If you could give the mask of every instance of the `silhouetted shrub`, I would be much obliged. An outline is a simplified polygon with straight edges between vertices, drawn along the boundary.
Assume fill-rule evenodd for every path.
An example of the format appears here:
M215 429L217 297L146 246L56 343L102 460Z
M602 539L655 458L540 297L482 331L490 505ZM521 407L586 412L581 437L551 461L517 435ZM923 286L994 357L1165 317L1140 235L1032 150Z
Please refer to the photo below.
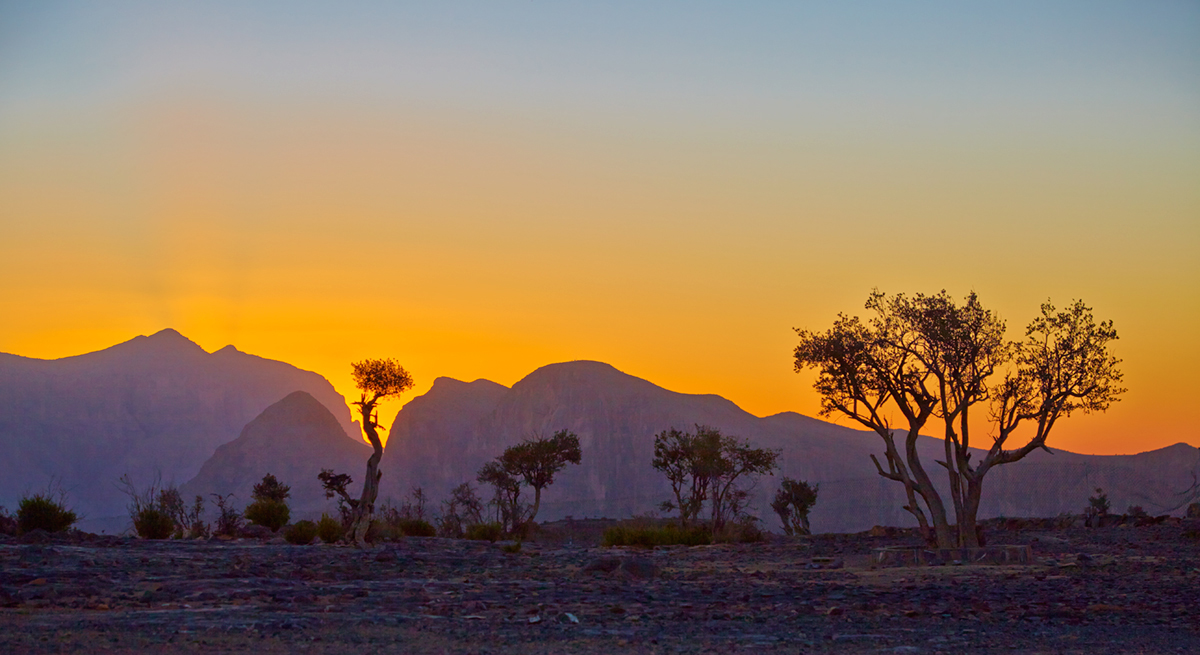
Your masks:
M149 506L141 509L133 518L133 523L136 534L142 539L168 539L176 529L176 524L168 512L157 506Z
M197 494L190 509L184 502L177 488L172 484L164 485L157 479L141 491L134 484L127 473L119 478L118 485L130 499L128 510L135 532L139 537L148 539L183 538L207 538L210 532L209 527L203 520L204 500ZM162 534L164 521L171 523L166 535Z
M288 523L290 516L290 510L285 502L267 499L257 500L246 507L243 513L244 517L253 524L264 526L275 532Z
M365 538L368 543L376 543L393 541L404 535L398 528L394 528L386 522L378 519L374 519L369 523Z
M1148 516L1147 512L1140 506L1134 505L1129 507L1126 511L1126 515L1133 518L1144 518Z
M673 524L659 526L618 525L604 531L603 542L604 547L627 546L650 548L657 546L678 545L694 546L712 543L712 535L705 527L696 527L682 529Z
M453 490L450 498L442 503L442 511L437 520L437 528L439 536L453 538L463 538L465 534L465 526L475 523L482 523L484 504L469 482L464 482Z
M339 520L332 517L327 514L323 514L317 526L317 536L325 543L334 543L340 540L345 532L342 524Z
M237 536L241 530L243 518L242 513L232 507L230 500L234 494L221 495L213 493L214 501L218 509L218 516L215 526L215 534L221 536Z
M252 493L252 497L257 501L266 500L275 501L283 503L290 495L290 486L283 484L275 478L273 474L268 473L263 478L261 482L254 485Z
M306 545L311 543L317 536L318 532L318 528L317 524L310 520L302 520L288 527L284 535L285 539L290 543L296 545Z
M465 533L466 538L470 540L485 540L493 543L499 539L502 534L502 527L500 523L496 522L478 523L467 526Z
M77 515L65 507L63 503L48 494L34 494L36 495L22 497L19 502L17 516L18 530L23 533L38 529L50 532L59 532L64 531L71 527L78 519Z
M421 537L433 537L438 535L433 525L426 521L418 519L401 519L398 526L404 536Z
M738 520L724 525L713 537L713 541L720 543L754 543L763 541L767 538L764 533L758 526L758 519L750 516L742 516Z
M17 520L8 512L7 508L0 506L0 534L10 536L14 536L18 533Z

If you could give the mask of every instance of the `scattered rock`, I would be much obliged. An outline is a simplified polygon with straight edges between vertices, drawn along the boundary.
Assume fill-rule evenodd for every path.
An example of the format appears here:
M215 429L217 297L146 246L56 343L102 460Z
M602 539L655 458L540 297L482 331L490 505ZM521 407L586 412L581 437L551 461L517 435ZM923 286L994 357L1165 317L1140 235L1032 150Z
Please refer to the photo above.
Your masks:
M262 540L270 539L274 534L270 529L264 526L254 524L250 524L243 527L240 534L241 538L264 539Z
M650 560L646 558L636 557L626 557L620 563L620 570L625 573L634 578L641 579L652 579L658 575L658 567Z
M585 572L602 572L607 573L617 570L621 565L621 558L614 556L602 556L591 561L581 569Z
M390 548L384 548L374 558L376 562L387 563L396 561L398 557L394 549Z
M19 538L20 543L27 544L42 544L49 543L52 539L50 534L44 530L40 529L35 529L21 535Z

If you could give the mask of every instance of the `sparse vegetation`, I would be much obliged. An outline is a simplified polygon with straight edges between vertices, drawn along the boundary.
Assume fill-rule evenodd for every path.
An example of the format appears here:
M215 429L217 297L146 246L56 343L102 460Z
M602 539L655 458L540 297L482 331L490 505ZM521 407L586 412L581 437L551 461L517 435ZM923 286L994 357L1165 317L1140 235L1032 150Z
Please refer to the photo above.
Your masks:
M483 502L469 482L464 482L453 490L450 498L442 503L442 511L436 522L438 536L453 538L464 538L466 526L483 523Z
M1087 510L1089 514L1103 517L1108 515L1111 507L1107 495L1102 488L1095 488L1095 496L1091 496L1088 500L1089 504Z
M332 517L327 514L323 514L320 520L317 524L317 535L323 543L329 544L338 542L342 537L344 533L344 527L341 521Z
M759 519L750 515L740 514L737 519L726 523L713 534L713 541L717 543L755 543L765 541L767 536L759 526Z
M77 514L66 507L63 495L49 492L24 496L19 500L16 518L18 532L25 533L39 529L48 532L63 532L70 528L78 519Z
M175 524L170 515L157 505L153 505L139 509L133 518L133 525L136 533L140 538L160 540L170 538L175 530Z
M657 546L680 545L691 546L711 544L713 540L711 532L703 526L696 526L688 528L682 528L672 523L664 525L649 525L627 524L615 526L604 531L602 544L606 547L623 546L650 548Z
M771 505L780 518L785 533L790 536L811 534L808 516L810 510L816 503L819 490L819 484L810 485L805 481L798 481L784 477Z
M245 519L251 523L269 528L272 532L276 532L282 527L287 524L290 518L290 509L285 502L270 500L257 500L246 507L243 513Z
M142 539L193 538L208 538L210 531L208 524L203 520L204 504L203 498L197 494L190 508L185 504L177 488L172 484L164 485L157 479L140 492L127 474L118 479L118 486L130 499L128 509L135 533Z
M555 475L569 463L578 465L582 459L578 437L567 430L560 430L550 437L536 437L508 448L493 461L486 464L478 472L477 481L493 486L493 499L490 504L495 508L495 518L503 527L506 533L523 535L529 530L539 510L543 489L553 483ZM522 484L534 489L534 501L532 507L520 500Z
M424 537L437 536L437 529L425 518L427 500L422 487L414 487L397 508L389 501L384 503L376 513L376 521L370 536L377 540L394 540L405 536Z
M344 528L350 526L354 516L354 511L359 501L349 496L348 487L354 481L349 474L337 474L331 469L322 469L318 476L325 490L325 498L330 499L337 498L339 514Z
M268 473L263 478L261 482L255 484L252 491L252 497L256 500L270 500L280 502L285 502L290 496L290 486L282 484L273 474Z
M284 537L287 542L294 545L309 545L318 535L318 528L317 524L310 520L301 520L291 525L285 530Z
M780 452L750 447L749 442L721 434L719 430L698 424L694 434L672 428L656 435L652 466L668 477L675 499L661 503L662 510L679 512L680 529L686 529L690 521L696 520L706 501L710 508L710 523L719 532L729 519L740 519L758 475L773 474Z
M503 535L503 528L501 524L496 522L469 524L465 530L465 538L471 540L479 540L495 542Z
M0 506L0 535L15 536L18 531L17 519L11 515L5 506Z
M218 516L214 526L215 535L233 537L240 533L243 522L242 513L233 507L230 501L234 496L233 494L222 495L213 493L213 498L218 510Z
M287 504L286 500L290 495L290 487L279 482L273 475L268 473L264 477L261 482L256 484L253 489L254 502L247 506L243 512L244 518L254 524L264 526L275 532L287 524L290 518L290 509Z
M493 507L495 523L499 524L503 532L513 532L518 525L524 524L529 507L520 500L521 481L511 473L499 461L492 461L484 465L478 473L477 480L481 483L493 486L493 497L489 504Z

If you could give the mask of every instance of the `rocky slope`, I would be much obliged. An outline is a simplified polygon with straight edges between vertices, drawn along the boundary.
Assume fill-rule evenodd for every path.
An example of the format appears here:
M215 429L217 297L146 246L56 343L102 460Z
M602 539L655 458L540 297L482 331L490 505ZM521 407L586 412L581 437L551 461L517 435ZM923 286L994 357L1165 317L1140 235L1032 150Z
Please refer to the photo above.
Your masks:
M583 456L582 466L568 466L544 495L541 519L550 520L564 516L619 517L650 511L671 495L663 477L651 467L654 434L669 428L692 429L695 424L705 424L781 452L781 471L759 483L757 510L770 527L777 524L766 503L783 475L821 484L821 496L811 520L816 531L855 531L877 525L911 525L911 516L902 510L902 487L877 476L869 455L881 452L878 436L789 412L759 419L719 396L675 393L596 361L553 364L533 372L509 389L484 380L468 383L438 378L430 392L406 404L397 414L382 465L381 497L400 498L419 485L434 499L444 499L453 486L473 478L480 466L509 446L533 435L568 429L579 435ZM1081 510L1097 486L1106 488L1115 511L1137 503L1154 514L1175 504L1174 492L1190 486L1199 459L1196 448L1180 444L1159 451L1118 457L1036 452L1024 461L996 469L988 478L981 516L1048 516ZM921 445L929 471L941 445L929 438Z
M126 500L114 483L127 472L137 485L147 484L160 475L163 481L181 483L195 476L217 447L235 439L247 423L272 404L296 390L305 390L333 413L344 434L358 434L343 399L323 377L284 363L242 353L231 345L210 354L174 330L165 330L92 353L48 361L0 353L0 503L12 508L21 494L45 489L52 477L61 482L75 508L91 519L124 515Z
M240 507L250 502L253 485L269 473L291 488L290 506L295 517L332 510L337 503L326 499L317 476L324 467L350 473L358 481L372 450L366 443L347 439L342 427L327 408L306 392L296 391L266 409L243 429L236 440L218 447L214 455L205 462L197 476L179 488L186 499L198 494L208 498L211 493L235 494L234 505Z

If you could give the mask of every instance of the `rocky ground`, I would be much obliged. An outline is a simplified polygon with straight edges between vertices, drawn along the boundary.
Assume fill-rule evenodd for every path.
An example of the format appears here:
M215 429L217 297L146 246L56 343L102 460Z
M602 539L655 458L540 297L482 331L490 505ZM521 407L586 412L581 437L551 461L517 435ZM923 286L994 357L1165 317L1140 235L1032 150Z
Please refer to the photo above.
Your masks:
M367 551L341 546L297 546L253 540L156 542L110 537L0 539L0 653L115 652L219 652L606 653L787 652L910 653L1200 653L1200 520L1151 526L1004 530L989 535L993 543L1031 544L1037 561L1033 564L873 568L872 548L915 544L912 535L828 535L755 544L665 548L648 551L605 549L552 538L509 554L493 543L415 537ZM812 557L842 560L844 568L812 568Z

